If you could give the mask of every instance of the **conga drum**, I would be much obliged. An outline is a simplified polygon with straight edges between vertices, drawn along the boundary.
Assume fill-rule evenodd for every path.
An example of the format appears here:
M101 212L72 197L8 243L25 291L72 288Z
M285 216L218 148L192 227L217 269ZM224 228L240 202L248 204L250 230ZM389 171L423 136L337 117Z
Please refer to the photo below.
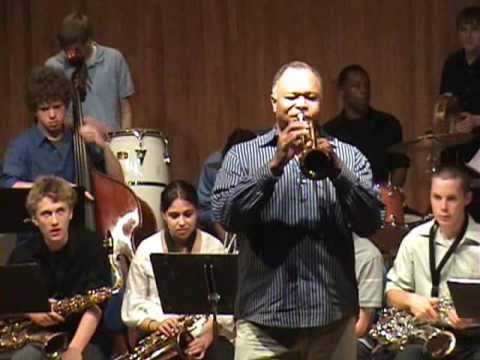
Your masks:
M143 200L148 204L155 215L158 228L163 228L163 222L161 216L160 206L161 200L161 193L169 182L169 170L170 156L168 150L168 139L159 131L151 129L142 129L134 128L115 131L109 133L110 141L110 147L119 161L124 173L125 181L129 185L139 198Z

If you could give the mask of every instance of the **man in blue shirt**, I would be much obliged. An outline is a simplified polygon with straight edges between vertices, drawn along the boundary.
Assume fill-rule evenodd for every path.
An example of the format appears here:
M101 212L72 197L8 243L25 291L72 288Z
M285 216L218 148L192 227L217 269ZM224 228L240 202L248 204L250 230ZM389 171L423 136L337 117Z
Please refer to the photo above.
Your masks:
M61 177L72 183L76 183L73 138L73 130L69 125L66 119L66 110L71 100L71 87L69 81L61 71L45 67L39 67L34 70L29 80L27 91L27 103L35 118L35 124L11 143L7 149L4 160L2 179L2 187L30 187L34 180L41 175L53 175ZM88 149L89 155L95 165L105 169L106 173L120 181L123 181L123 173L119 163L105 139L105 135L101 131L96 120L92 118L85 118L85 125L80 128L80 136L89 144Z
M63 19L58 35L58 39L61 51L47 60L46 65L63 71L67 77L71 77L77 66L71 63L66 56L67 52L77 52L84 59L87 76L87 88L84 106L84 114L95 118L105 124L109 130L132 127L132 112L130 98L135 91L128 64L121 52L116 49L98 44L93 39L93 31L91 23L86 15L75 12L68 15Z
M378 204L371 190L372 174L367 159L355 148L334 138L318 138L319 146L325 157L323 172L327 175L323 180L313 180L305 175L299 160L309 133L310 123L319 119L322 94L321 76L308 64L298 61L283 65L274 77L271 98L276 124L271 131L250 141L235 145L225 157L218 175L213 194L213 210L215 219L227 230L239 235L239 285L236 305L237 331L235 356L236 360L266 358L284 358L352 360L356 358L355 320L358 310L358 296L355 276L352 231L363 237L372 234L380 224ZM298 121L302 114L309 122Z
M216 236L223 241L225 240L225 232L218 224L214 222L211 207L211 197L217 174L221 166L224 157L231 147L239 143L252 139L256 137L255 133L250 130L237 128L228 136L226 143L222 151L216 151L209 155L202 167L198 182L197 193L199 200L199 221L202 229Z

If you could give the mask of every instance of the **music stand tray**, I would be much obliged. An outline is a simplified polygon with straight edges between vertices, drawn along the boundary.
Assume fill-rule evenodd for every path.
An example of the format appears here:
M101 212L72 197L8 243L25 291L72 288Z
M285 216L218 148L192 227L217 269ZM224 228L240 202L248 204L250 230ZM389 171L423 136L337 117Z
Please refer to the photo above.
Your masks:
M47 283L44 275L39 265L35 263L28 263L24 264L20 264L0 266L0 315L11 315L35 312L49 312L51 308L48 297Z
M150 256L159 295L164 313L179 314L212 314L212 305L210 297L210 288L207 277L212 277L214 281L214 286L219 297L217 304L217 314L233 314L237 287L237 273L238 255L228 254L211 254L207 255L199 254L185 254L173 253L163 254L157 253Z
M480 303L478 300L480 297L480 278L474 278L470 279L466 278L450 278L447 282L456 311L459 316L463 318L476 318L480 316Z

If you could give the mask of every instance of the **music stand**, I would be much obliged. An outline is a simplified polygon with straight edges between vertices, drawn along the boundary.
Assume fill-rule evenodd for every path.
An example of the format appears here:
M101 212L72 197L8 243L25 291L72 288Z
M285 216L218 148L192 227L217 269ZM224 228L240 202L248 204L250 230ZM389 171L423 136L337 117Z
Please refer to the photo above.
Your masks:
M39 265L35 263L27 263L3 266L0 266L0 315L11 315L35 312L49 312L51 308L48 297L47 283L44 275Z
M450 278L447 282L456 311L459 317L466 318L478 318L480 315L480 303L478 299L480 295L480 278L474 278L470 279L466 278Z
M0 207L0 233L12 233L31 232L34 228L30 221L30 217L25 207L26 198L30 189L26 188L0 188L0 204L5 204L6 206ZM74 209L72 223L75 224L84 224L84 189L80 187L75 187L78 199Z
M217 339L217 314L233 314L238 281L237 274L238 255L228 254L217 254L213 255L169 253L167 254L151 254L150 257L154 272L157 287L164 313L181 314L200 314L213 315L213 330L214 344Z

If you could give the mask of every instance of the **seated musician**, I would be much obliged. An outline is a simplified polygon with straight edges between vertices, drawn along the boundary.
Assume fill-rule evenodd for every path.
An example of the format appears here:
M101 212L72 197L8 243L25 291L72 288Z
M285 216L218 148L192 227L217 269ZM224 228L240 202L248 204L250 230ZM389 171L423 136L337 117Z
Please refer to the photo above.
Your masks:
M61 177L72 183L75 183L75 162L73 140L73 130L68 124L66 118L66 110L71 100L72 94L70 82L61 71L45 67L35 68L30 77L27 88L27 103L35 118L35 124L29 129L14 140L7 149L4 159L2 181L2 187L30 187L33 181L40 175L53 175ZM87 150L93 163L97 167L104 168L107 174L118 180L123 182L123 174L119 163L105 140L105 135L101 126L94 118L85 118L85 125L80 128L80 136L88 143Z
M197 228L198 206L198 199L195 188L187 182L179 180L169 184L161 194L161 209L166 228L141 242L131 263L122 308L122 319L128 326L135 327L146 332L159 331L167 336L171 336L175 334L178 324L177 317L164 313L154 278L154 274L150 258L151 253L181 252L186 253L224 253L224 247L218 239L202 231ZM213 340L213 325L210 319L203 328L202 334L190 342L185 350L187 355L200 356L204 354L206 359L233 359L233 346L221 336L217 342L216 355L209 351ZM220 335L222 335L222 331L220 327Z
M199 224L202 229L211 234L215 235L224 242L226 233L224 229L219 224L214 221L211 206L211 197L217 174L221 166L223 159L228 151L235 145L252 139L256 137L256 134L252 131L247 129L237 128L228 136L225 146L221 151L216 151L209 155L202 167L198 182L197 191L199 202Z
M404 155L387 153L387 149L392 145L402 141L402 129L399 121L393 115L373 109L370 104L370 79L368 73L362 66L354 64L344 67L338 77L338 89L343 102L343 109L337 116L326 123L324 128L327 133L357 148L367 157L372 169L374 184L385 183L389 181L395 186L403 186L410 160Z
M410 312L418 319L434 323L443 322L452 328L457 338L457 345L455 351L448 359L480 359L480 338L473 328L478 324L477 319L459 318L454 307L444 311L438 307L440 298L451 299L446 280L452 277L462 277L466 278L479 276L480 227L465 210L471 200L470 181L467 173L459 167L444 166L432 175L430 198L434 219L416 227L404 238L392 268L387 275L386 294L388 302L396 308ZM428 355L423 354L421 345L414 344L408 346L396 355L395 359L429 359Z
M78 295L85 295L87 291L110 285L110 271L101 239L98 235L83 228L70 226L76 195L70 184L61 178L49 176L38 178L34 183L27 197L26 206L34 224L39 231L35 240L24 243L14 249L8 261L9 264L13 264L34 262L39 264L47 278L48 292L53 304L58 300L68 299ZM34 313L28 315L35 325L50 332L66 331L68 335L68 345L61 359L83 359L88 360L107 359L108 345L105 337L96 329L102 317L101 305L89 304L86 310L78 313L61 315L53 310L48 313ZM28 344L13 354L12 360L25 360L46 359L46 354L38 345Z
M382 255L375 245L369 240L354 234L355 264L355 270L358 287L359 299L359 312L355 327L356 335L358 339L357 346L357 359L362 360L370 359L371 349L370 345L364 338L373 323L377 310L382 307L384 284L384 264Z

